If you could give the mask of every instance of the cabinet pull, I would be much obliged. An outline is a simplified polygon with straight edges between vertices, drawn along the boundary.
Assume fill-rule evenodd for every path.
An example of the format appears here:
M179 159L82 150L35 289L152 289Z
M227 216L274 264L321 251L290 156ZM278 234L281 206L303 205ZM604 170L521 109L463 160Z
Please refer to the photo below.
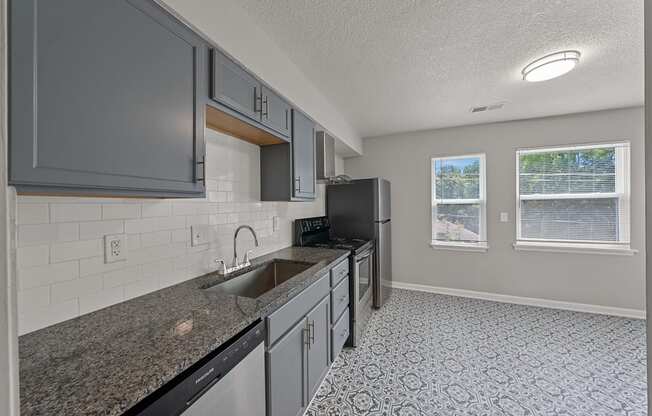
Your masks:
M265 117L265 119L269 119L269 112L268 114L269 105L268 96L267 97L266 95L262 101L263 106L264 104L265 109L263 113L261 115ZM262 107L261 110L262 112Z
M256 86L255 88L254 86L254 100L255 98L254 107L254 112L256 113L261 112L262 114L262 91L260 95L258 95Z
M295 179L295 191L300 191L301 189L301 185L300 176L296 178Z
M202 177L200 177L196 178L196 181L199 182L205 181L205 170L206 172L205 156L204 159L201 161L196 162L197 165L202 165Z
M313 345L315 341L315 336L314 332L315 324L314 319L313 321L309 323L309 327L310 341Z
M304 337L304 342L307 346L309 351L311 347L310 336L310 329L309 327L303 329L302 332L305 336Z

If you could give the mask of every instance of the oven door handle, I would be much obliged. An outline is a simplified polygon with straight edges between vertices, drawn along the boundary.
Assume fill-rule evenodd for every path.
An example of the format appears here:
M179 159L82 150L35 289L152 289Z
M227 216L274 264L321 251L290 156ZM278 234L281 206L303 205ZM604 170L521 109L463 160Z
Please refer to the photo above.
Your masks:
M373 254L373 250L369 250L355 257L356 264L357 263L359 263L364 260L372 256Z

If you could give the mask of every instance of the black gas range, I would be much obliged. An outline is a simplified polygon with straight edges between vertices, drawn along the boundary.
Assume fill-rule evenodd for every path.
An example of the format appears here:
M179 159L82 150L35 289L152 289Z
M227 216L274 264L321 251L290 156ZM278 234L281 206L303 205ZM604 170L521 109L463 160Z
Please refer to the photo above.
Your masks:
M350 335L346 345L353 348L359 344L361 335L372 313L375 254L374 241L352 238L342 238L332 235L330 224L326 216L298 219L294 222L295 238L295 245L305 247L315 247L346 250L350 251L349 260L349 275L348 279L349 293L349 315ZM332 324L337 324L339 318L344 319L344 314L340 317L336 317Z

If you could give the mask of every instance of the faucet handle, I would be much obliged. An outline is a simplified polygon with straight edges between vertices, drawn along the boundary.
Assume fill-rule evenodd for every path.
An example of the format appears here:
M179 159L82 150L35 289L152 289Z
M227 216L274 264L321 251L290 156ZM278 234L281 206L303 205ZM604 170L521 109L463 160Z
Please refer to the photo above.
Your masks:
M218 273L224 275L227 273L227 269L226 264L223 259L215 259L214 262L220 264L220 266L218 269Z
M252 250L247 250L244 256L243 263L243 264L247 265L250 264L250 256L253 252Z

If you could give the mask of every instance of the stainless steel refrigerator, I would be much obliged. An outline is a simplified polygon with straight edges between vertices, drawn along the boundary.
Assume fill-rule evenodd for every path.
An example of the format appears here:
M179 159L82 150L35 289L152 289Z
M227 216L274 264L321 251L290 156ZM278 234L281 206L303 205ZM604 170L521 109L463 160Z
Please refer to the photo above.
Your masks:
M391 266L391 187L389 181L379 178L353 180L347 183L328 185L326 189L326 197L327 213L331 226L332 234L337 237L357 238L373 240L375 244L375 265L373 285L373 299L374 307L379 308L385 303L391 292L392 273Z

